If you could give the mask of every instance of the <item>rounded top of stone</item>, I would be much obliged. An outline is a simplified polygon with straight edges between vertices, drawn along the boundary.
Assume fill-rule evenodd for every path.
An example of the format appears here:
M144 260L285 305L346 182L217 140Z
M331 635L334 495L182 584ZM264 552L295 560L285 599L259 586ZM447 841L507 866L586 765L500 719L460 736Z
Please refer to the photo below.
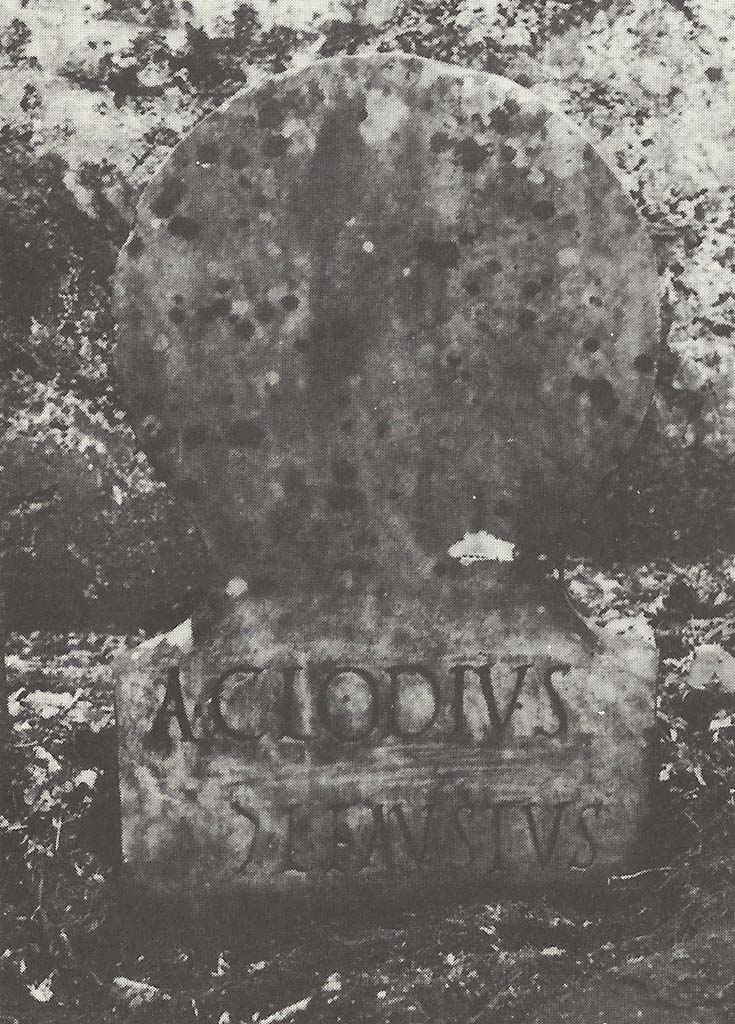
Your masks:
M502 78L397 53L329 58L244 91L206 119L177 147L142 195L134 231L121 253L115 277L119 382L135 428L154 465L196 517L216 557L253 580L329 581L336 574L391 573L399 562L425 568L468 530L482 529L519 545L552 543L634 439L651 397L658 340L658 285L653 252L637 212L611 170L566 117L545 107L532 93Z

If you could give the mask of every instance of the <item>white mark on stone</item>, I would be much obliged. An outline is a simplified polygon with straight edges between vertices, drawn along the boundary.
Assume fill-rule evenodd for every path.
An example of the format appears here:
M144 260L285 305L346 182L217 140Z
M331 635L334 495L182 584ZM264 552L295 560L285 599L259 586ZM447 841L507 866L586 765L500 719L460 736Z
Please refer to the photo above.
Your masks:
M485 531L480 531L476 533L466 533L462 539L451 546L448 550L449 556L460 560L462 564L467 564L477 561L485 561L508 562L512 561L515 553L515 545L510 542L494 536Z
M363 243L362 248L365 253L370 254L374 251L375 247L373 241L367 240Z
M367 118L360 123L360 132L364 140L370 145L375 145L387 140L399 125L409 120L411 116L411 110L394 94L384 94L376 90L372 90L366 100Z
M580 253L578 249L572 248L566 248L559 251L558 256L558 262L561 267L568 268L579 265L580 261Z
M226 589L226 595L233 598L237 598L247 591L247 583L243 578L235 577L228 582Z
M546 179L546 177L542 171L538 167L533 167L528 174L528 181L532 184L543 184Z

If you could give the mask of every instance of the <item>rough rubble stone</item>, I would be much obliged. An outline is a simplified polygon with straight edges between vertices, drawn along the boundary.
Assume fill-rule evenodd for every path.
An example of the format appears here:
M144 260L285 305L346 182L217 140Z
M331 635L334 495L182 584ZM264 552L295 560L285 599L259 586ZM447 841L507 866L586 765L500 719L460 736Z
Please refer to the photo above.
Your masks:
M710 690L716 693L732 694L735 690L735 658L718 644L702 644L695 649L693 661L687 680L687 685L690 690Z
M652 725L657 656L652 641L621 619L602 631L575 616L558 584L523 582L515 562L465 567L446 557L451 542L480 526L524 554L555 542L640 424L651 393L657 332L657 286L649 243L612 173L567 121L503 79L411 57L378 54L323 61L242 94L194 130L146 190L116 277L121 379L135 424L157 465L199 522L223 575L205 632L187 624L138 648L116 664L124 851L130 875L146 889L202 900L235 892L340 903L359 896L398 898L515 883L582 882L630 866L639 854L648 806L647 731Z

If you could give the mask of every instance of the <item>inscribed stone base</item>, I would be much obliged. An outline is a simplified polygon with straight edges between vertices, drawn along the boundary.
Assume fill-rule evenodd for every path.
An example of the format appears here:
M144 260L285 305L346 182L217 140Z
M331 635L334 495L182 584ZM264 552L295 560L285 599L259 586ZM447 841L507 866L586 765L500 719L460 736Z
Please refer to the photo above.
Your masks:
M116 665L124 857L129 878L147 890L201 901L212 895L245 893L329 902L362 894L397 898L431 890L484 892L499 885L579 883L628 870L637 862L650 798L646 743L653 725L657 651L628 619L602 630L589 627L570 610L561 593L514 587L479 574L473 579L441 580L419 596L400 599L295 596L234 602L206 639L193 643L189 624L142 645Z

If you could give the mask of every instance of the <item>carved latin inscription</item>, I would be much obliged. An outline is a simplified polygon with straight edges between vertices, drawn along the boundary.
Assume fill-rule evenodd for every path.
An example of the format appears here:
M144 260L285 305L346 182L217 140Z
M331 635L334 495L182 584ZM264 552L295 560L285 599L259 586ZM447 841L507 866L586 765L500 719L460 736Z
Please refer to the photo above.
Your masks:
M586 795L580 785L589 757L588 737L571 728L565 680L573 665L553 657L486 659L456 658L408 660L379 665L353 662L259 664L243 659L226 666L193 694L186 671L170 665L143 741L148 754L168 758L177 743L196 759L218 750L232 760L234 776L221 791L232 830L233 871L244 878L400 878L409 873L453 872L477 880L491 880L523 868L531 874L586 872L598 862L611 809L594 794Z
M567 870L585 871L595 864L599 851L598 824L607 810L601 799L586 803L569 799L553 801L500 800L473 794L462 788L453 794L437 789L418 807L403 801L336 801L322 805L293 802L279 810L276 821L269 821L280 837L279 851L274 856L273 845L257 811L234 800L231 806L246 819L249 827L240 874L268 864L275 872L360 874L370 872L390 873L403 868L448 868L469 870L487 878L510 869L522 845L536 870L543 871L556 860Z
M159 745L171 740L170 725L175 721L183 741L198 742L206 731L249 745L267 736L343 746L365 743L374 746L389 740L407 743L440 739L501 745L518 735L566 740L569 720L555 680L570 671L571 664L550 657L541 661L451 662L439 669L416 661L378 667L352 664L261 666L242 661L227 668L212 682L196 708L187 707L177 666L169 667L165 690L146 737L147 745ZM520 733L515 723L522 718Z

